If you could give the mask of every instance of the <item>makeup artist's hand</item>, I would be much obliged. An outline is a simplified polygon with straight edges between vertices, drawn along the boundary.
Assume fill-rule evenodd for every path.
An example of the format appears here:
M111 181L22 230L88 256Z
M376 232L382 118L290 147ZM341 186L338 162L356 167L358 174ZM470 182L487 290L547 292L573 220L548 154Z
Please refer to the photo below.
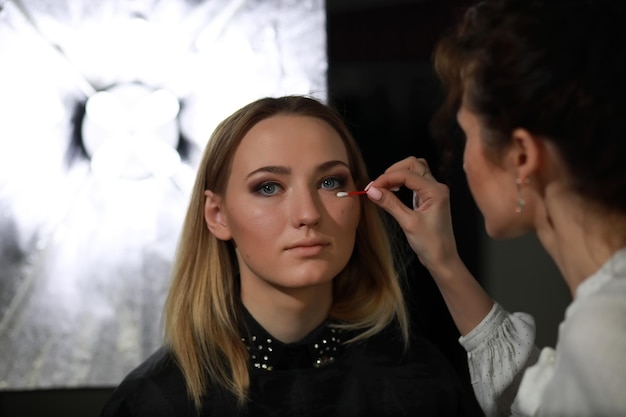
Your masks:
M452 225L449 198L449 188L432 177L426 160L410 157L392 165L367 188L370 200L377 204L395 218L404 232L412 249L417 255L421 263L429 270L443 297L450 313L461 335L466 335L480 323L492 308L493 302L462 261L457 251ZM403 186L413 191L413 208L407 207L390 189Z
M368 198L395 218L404 232L412 249L417 255L423 265L431 271L451 260L456 260L458 256L451 218L448 186L437 181L432 175L425 159L410 157L391 165L383 174L373 181L367 189ZM408 207L389 189L404 186L413 191L413 207Z

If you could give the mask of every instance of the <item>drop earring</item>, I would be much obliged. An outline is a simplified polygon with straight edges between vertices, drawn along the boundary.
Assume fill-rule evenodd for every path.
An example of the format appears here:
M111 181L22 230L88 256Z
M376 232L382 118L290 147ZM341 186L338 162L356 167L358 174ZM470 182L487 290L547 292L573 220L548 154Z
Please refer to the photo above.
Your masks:
M522 213L526 204L523 194L523 187L522 180L518 177L515 181L517 192L517 203L515 211L517 213ZM529 184L531 179L527 178L526 178L523 182L525 184Z

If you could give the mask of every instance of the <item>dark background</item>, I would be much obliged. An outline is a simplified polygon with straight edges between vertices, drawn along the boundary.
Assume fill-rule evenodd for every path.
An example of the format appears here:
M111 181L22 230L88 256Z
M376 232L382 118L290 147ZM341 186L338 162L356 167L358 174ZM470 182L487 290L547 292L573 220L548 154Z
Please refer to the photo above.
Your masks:
M328 6L329 95L331 103L342 112L360 145L373 178L382 173L388 166L408 156L422 157L427 159L435 177L448 184L451 190L452 212L459 253L475 276L481 276L479 239L482 231L477 209L470 196L462 170L460 140L447 145L432 137L430 123L442 98L442 92L432 66L432 53L436 42L452 25L468 1L450 0L390 1L370 1L357 5L355 1L340 1L335 3L330 0ZM458 342L459 335L432 279L405 244L406 253L402 260L407 270L409 301L415 325L444 351L462 377L469 381L466 353ZM444 161L442 155L449 145L454 145L455 157L450 161ZM400 193L406 204L411 204L411 193ZM398 231L397 236L400 243L406 243L403 235Z
M431 58L435 41L450 28L461 7L470 0L327 0L328 57L329 61L328 80L329 100L344 116L361 146L372 177L381 173L391 164L410 155L427 158L435 177L451 186L452 212L459 251L471 271L479 276L480 226L476 209L471 199L457 160L452 171L441 170L442 146L433 139L430 130L430 121L441 99L440 87L433 72ZM439 293L432 280L410 252L402 260L407 273L410 305L416 327L442 349L462 377L468 380L465 352L457 342L458 334ZM0 417L19 416L79 416L84 417L97 416L113 387L98 389L77 389L0 392ZM411 195L399 194L408 204ZM398 231L399 242L404 241Z

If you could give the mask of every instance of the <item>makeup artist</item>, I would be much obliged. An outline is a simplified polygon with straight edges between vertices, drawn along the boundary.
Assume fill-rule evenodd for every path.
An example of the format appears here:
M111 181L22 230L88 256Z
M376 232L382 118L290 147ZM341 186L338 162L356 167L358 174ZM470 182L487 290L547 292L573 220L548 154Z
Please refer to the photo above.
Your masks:
M369 416L470 416L483 415L468 385L463 384L446 359L429 341L411 331L403 293L391 252L391 244L378 207L362 195L338 197L337 193L362 190L369 181L360 151L340 117L332 108L310 98L292 96L260 99L235 112L216 128L203 154L180 241L164 315L166 340L164 347L128 375L105 406L101 416Z
M509 239L533 231L558 267L574 299L565 312L556 348L537 349L534 344L534 321L528 314L508 312L483 290L459 258L452 229L448 187L436 180L425 160L411 157L394 164L368 188L369 197L397 219L414 251L435 280L462 335L459 341L468 352L469 369L477 398L488 416L626 416L626 124L623 119L626 114L626 2L619 0L486 0L469 9L455 32L440 42L434 62L449 95L443 111L456 118L465 135L464 168L470 190L484 218L487 233L494 239ZM404 185L414 191L414 207L406 207L388 188ZM521 252L519 262L529 262Z

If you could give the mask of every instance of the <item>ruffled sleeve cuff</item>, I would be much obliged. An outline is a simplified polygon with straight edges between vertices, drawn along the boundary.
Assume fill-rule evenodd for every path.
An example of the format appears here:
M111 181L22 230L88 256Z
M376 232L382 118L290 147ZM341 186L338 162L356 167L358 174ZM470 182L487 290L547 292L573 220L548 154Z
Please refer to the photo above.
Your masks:
M497 328L501 326L504 321L507 317L507 313L499 304L494 302L491 310L477 326L467 334L459 338L459 341L466 351L470 352L474 350L493 334Z
M535 333L535 325L533 317L525 313L518 313L510 314L495 302L491 310L478 326L464 336L460 337L459 341L467 352L470 375L475 394L487 416L509 415L511 405L515 397L520 378L525 368L531 364L529 359L537 349L534 345Z

